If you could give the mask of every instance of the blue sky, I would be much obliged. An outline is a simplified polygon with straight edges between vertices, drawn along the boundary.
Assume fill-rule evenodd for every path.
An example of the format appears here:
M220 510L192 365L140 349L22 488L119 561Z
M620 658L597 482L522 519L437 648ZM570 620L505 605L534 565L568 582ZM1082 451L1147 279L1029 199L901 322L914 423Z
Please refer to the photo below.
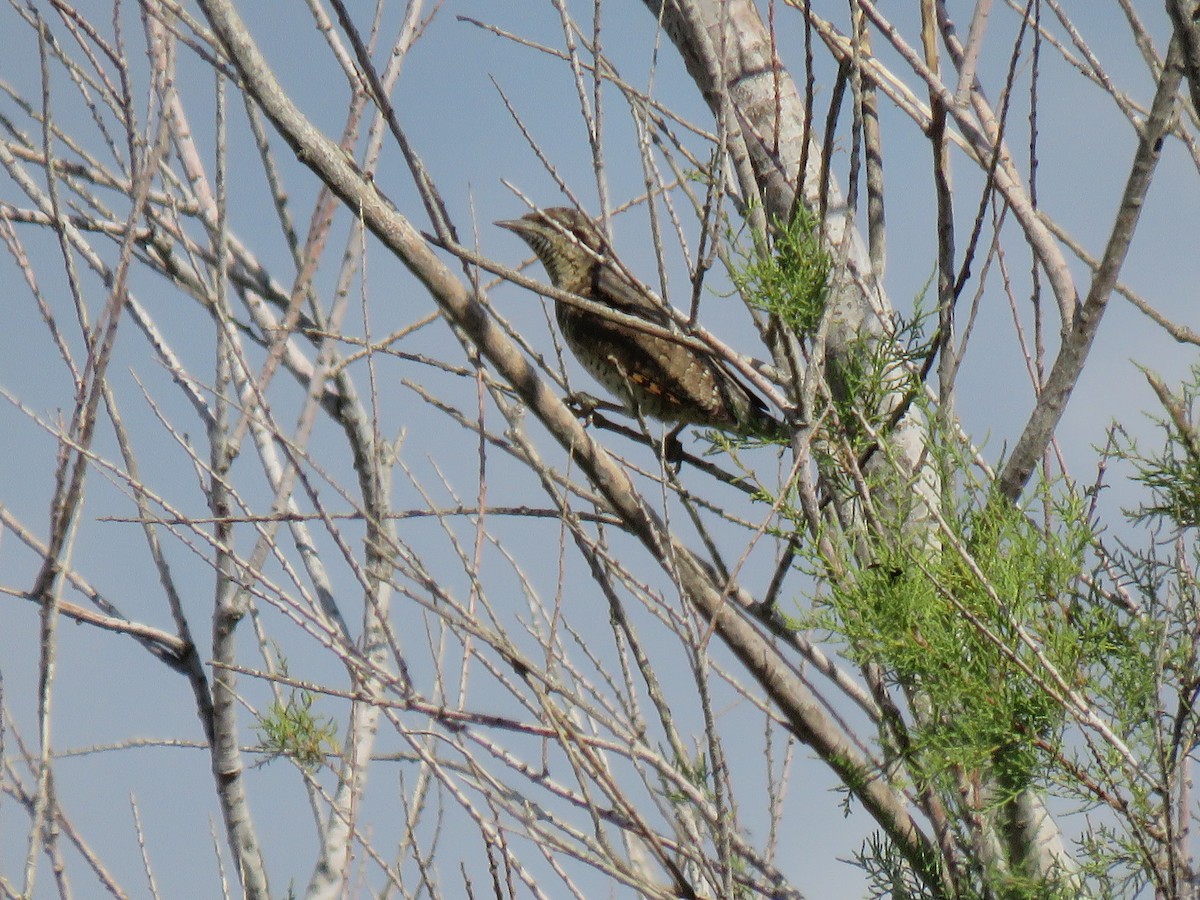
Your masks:
M475 223L481 252L515 265L526 249L490 223L524 211L503 178L544 206L564 202L505 109L498 89L505 92L544 152L590 210L598 209L594 173L572 83L563 64L456 19L460 15L484 19L525 38L560 47L562 31L551 4L449 0L411 52L394 99L397 112L465 235ZM57 790L77 824L128 888L143 891L130 808L135 799L164 896L216 895L211 828L224 848L204 751L154 748L95 753L59 762ZM64 750L144 738L200 739L188 686L125 638L65 623L59 630L54 746ZM1043 208L1095 253L1103 247L1134 148L1132 131L1108 100L1046 47L1040 91L1039 194ZM1143 415L1154 399L1134 363L1151 366L1175 384L1195 361L1194 348L1174 343L1117 297L1059 434L1072 475L1090 484L1097 445L1114 419L1142 436L1152 433ZM1123 278L1169 316L1197 328L1195 285L1200 283L1200 254L1195 253L1200 187L1192 161L1170 141ZM1033 403L1000 279L993 272L982 293L980 319L957 395L963 422L993 463L1015 438ZM931 278L935 262L928 145L907 119L884 100L882 104L889 230L886 287L897 310L908 312ZM781 865L808 897L857 896L861 882L854 870L831 861L850 854L870 825L861 812L843 820L830 776L801 749L793 766ZM194 514L204 513L195 472L158 420L149 401L168 404L198 447L204 435L131 327L124 331L111 374L142 452L145 477ZM98 517L133 514L118 485L93 477L73 562L135 619L170 627L155 576L134 525L97 522ZM246 4L247 21L283 81L315 123L336 135L343 126L348 94L302 4ZM404 434L403 455L412 477L445 501L472 484L475 448L455 431L453 439L399 381L409 370L385 360L379 412L386 434ZM10 319L0 338L0 386L43 416L71 409L70 384L8 255L0 263ZM254 772L255 807L276 893L307 880L314 846L311 813L290 769L278 763ZM239 104L230 90L232 224L263 262L285 280L292 275ZM7 403L0 410L8 464L0 469L0 502L33 528L45 525L55 443ZM433 305L397 262L369 243L352 326L379 336L418 318ZM0 640L4 701L28 741L35 740L38 615L29 602L10 597ZM1117 82L1144 104L1153 85L1114 4L1067 3ZM211 373L208 317L154 276L138 272L132 283L194 371ZM651 20L640 3L614 0L605 6L606 49L633 85L649 85L656 42ZM605 94L605 154L610 195L620 203L641 192L643 183L630 117L614 90ZM0 31L8 37L0 76L26 98L38 98L36 42L9 7L0 11ZM707 111L665 40L653 76L654 95L707 127ZM179 85L211 162L213 79L208 68L181 50ZM552 352L541 300L507 285L490 298L546 355ZM201 634L211 602L211 575L184 546L175 544L170 556ZM56 246L49 235L22 232L58 317L72 321ZM655 284L645 215L637 210L617 221L615 243L628 268ZM990 97L998 97L1011 48L1012 12L997 9L980 71ZM26 821L9 797L0 797L0 872L12 880L20 874ZM423 228L401 155L390 144L375 180ZM706 298L704 325L755 353L747 320L735 304ZM10 533L0 541L0 583L15 591L30 585L36 561ZM345 673L302 642L283 639L291 666L302 677L340 685ZM298 226L305 228L317 187L277 142ZM526 561L546 563L559 535L555 523L540 523L509 539ZM59 120L96 143L95 129L64 78L54 77ZM978 201L981 178L959 155L954 164L956 203L964 230ZM378 764L369 813L385 821L404 767ZM312 450L344 484L353 482L337 434L320 428ZM1029 261L1010 231L1006 261L1027 328ZM796 14L780 6L779 33L785 63L802 61L802 34ZM462 361L451 335L439 322L409 348ZM436 529L412 525L403 537L436 562L451 550ZM532 481L498 479L488 500L496 505L528 499ZM1027 96L1010 124L1013 150L1021 160L1027 148ZM1107 502L1111 511L1139 496L1117 471ZM277 401L284 422L301 401L299 388L281 384ZM826 104L832 69L818 50L818 109ZM134 51L139 110L146 108L145 56ZM339 259L333 250L316 284L328 296ZM762 720L736 704L726 711L750 733ZM430 375L429 386L460 397L460 380ZM0 173L0 199L27 206L10 180ZM558 571L551 566L530 576L550 596ZM136 9L123 16L129 46L141 39ZM1163 47L1164 16L1158 7L1144 11ZM398 506L417 502L411 485L398 477ZM686 286L680 254L670 249L674 285ZM109 458L116 454L111 434L102 429L96 445ZM329 247L340 249L350 224L343 214ZM106 6L90 1L80 8L107 24ZM840 22L844 3L813 3ZM842 141L834 168L844 179L848 145ZM965 28L970 3L950 3ZM1082 293L1090 282L1083 265L1073 266ZM371 7L361 1L351 7L365 24ZM50 896L50 877L43 870L38 895ZM753 809L741 809L752 828L763 828ZM93 305L103 296L94 279L87 282ZM670 688L685 694L691 685L682 676ZM266 693L248 688L250 702L263 703ZM391 35L402 10L388 8ZM1018 90L1028 91L1028 66L1023 66ZM570 7L588 23L587 3ZM577 367L573 379L594 390ZM503 563L489 555L490 574Z

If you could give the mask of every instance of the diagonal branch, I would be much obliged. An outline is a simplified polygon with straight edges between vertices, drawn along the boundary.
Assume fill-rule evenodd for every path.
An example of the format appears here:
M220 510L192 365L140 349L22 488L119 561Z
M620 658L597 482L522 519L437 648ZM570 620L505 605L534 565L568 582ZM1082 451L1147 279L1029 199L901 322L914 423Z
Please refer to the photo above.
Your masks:
M1021 493L1053 437L1084 366L1133 239L1144 203L1160 157L1164 138L1171 125L1176 105L1177 93L1183 77L1182 41L1176 36L1171 40L1150 112L1140 134L1140 139L1109 240L1085 300L1078 308L1041 393L1039 401L999 478L999 490L1004 497L1015 500Z

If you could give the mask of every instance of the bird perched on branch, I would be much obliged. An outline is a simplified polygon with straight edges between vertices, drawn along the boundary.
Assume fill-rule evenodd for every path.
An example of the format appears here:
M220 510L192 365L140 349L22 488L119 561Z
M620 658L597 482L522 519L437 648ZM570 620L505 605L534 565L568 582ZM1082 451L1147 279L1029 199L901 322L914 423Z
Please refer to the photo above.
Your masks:
M763 401L715 354L699 350L664 335L650 334L556 299L554 313L566 343L583 367L628 407L663 422L712 427L753 436L780 436L784 425L770 415ZM532 249L545 268L554 287L666 329L674 327L664 306L648 288L629 277L613 258L598 227L588 216L572 208L558 207L531 212L518 219L495 223L519 235Z

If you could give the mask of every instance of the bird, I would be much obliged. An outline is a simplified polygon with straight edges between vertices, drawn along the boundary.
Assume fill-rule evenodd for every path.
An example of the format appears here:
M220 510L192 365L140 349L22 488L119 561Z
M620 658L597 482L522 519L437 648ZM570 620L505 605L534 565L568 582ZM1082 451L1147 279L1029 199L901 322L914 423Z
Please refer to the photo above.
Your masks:
M660 334L651 334L555 299L555 317L566 344L585 370L620 400L627 409L669 424L709 427L744 435L768 438L783 436L784 424L770 414L764 401L718 356ZM494 223L520 236L540 260L554 287L665 329L675 327L662 301L647 287L632 278L616 260L596 223L584 213L571 207L554 207L530 212L520 218Z

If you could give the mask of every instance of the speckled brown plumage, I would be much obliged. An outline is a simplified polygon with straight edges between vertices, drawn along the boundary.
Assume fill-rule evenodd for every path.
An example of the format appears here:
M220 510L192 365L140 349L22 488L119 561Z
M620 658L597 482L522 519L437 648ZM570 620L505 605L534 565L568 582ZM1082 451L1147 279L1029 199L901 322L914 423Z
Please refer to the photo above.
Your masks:
M707 426L746 434L773 435L780 433L782 425L769 414L764 404L719 358L664 337L648 334L556 300L556 318L567 346L588 372L629 407L636 407L642 414L666 422ZM599 231L589 218L575 209L559 207L529 213L521 218L496 223L522 237L540 259L555 287L666 328L671 319L649 289L628 277L620 267L613 264Z

